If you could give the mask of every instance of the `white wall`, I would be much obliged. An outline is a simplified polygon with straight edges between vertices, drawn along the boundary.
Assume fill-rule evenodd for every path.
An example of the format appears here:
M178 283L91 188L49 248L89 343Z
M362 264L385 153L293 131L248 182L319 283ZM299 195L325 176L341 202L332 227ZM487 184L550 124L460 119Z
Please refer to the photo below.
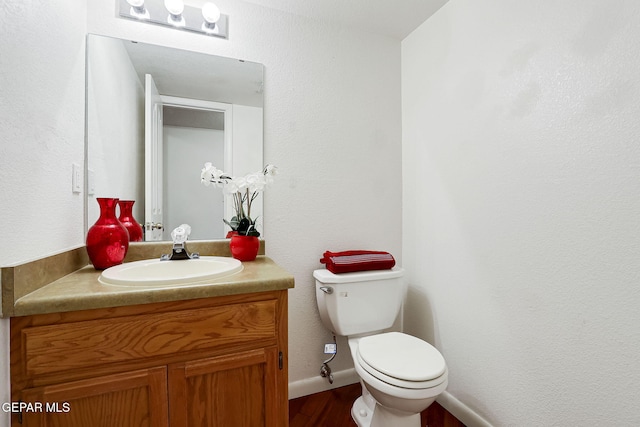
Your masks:
M264 143L263 139L264 119L264 108L233 104L233 111L232 131L233 141L232 166L233 176L241 176L261 170L267 163L263 161L264 155ZM255 222L256 227L261 234L261 238L269 240L265 233L263 200L264 192L253 201L251 217ZM227 216L233 216L233 209L228 205L227 210ZM231 229L225 225L224 234ZM222 189L216 189L219 193Z
M0 100L0 219L5 230L0 251L0 266L35 258L82 244L83 235L82 224L84 195L71 193L71 163L83 164L84 124L85 7L76 1L63 0L54 4L34 4L17 0L7 0L1 6L0 21L2 32L0 39L0 85L2 92ZM43 25L43 16L54 21L61 20L66 25Z
M80 2L68 0L34 3L17 0L5 0L0 8L0 59L0 155L0 222L5 231L0 249L0 265L6 265L43 256L82 244L83 202L84 195L71 193L71 163L83 164L84 119L84 44L86 7ZM9 402L8 374L8 320L2 319L0 325L0 402ZM0 413L0 426L9 425L8 414ZM64 26L44 24L43 16L49 22L64 22Z
M89 56L87 78L87 113L89 149L88 156L88 168L93 171L95 194L90 196L88 202L88 227L92 226L99 217L100 211L96 198L102 197L136 201L133 207L133 216L138 221L144 221L144 186L140 177L144 175L144 109L145 93L144 82L141 82L122 41L108 38L94 37L89 42ZM109 165L120 164L122 168L116 172Z
M434 342L443 353L450 370L449 393L495 426L640 425L640 286L640 122L640 4L636 0L532 2L452 0L402 43L403 175L403 259L411 281L406 320L407 330Z
M115 2L99 0L86 1L86 31L254 61L265 64L265 162L276 164L281 172L274 186L266 193L264 227L268 231L267 254L295 276L296 288L290 291L290 381L297 382L318 378L324 341L330 339L317 314L311 270L322 267L318 260L324 250L378 249L391 251L401 263L400 44L397 40L356 31L328 22L315 21L235 0L218 0L221 11L231 16L231 39L221 40L115 18ZM0 120L3 142L0 148L1 199L0 216L8 232L0 249L0 265L19 262L83 244L82 195L71 195L71 161L82 163L84 110L84 8L71 1L60 1L51 6L11 1L3 7L2 53L11 50L11 61L3 62L0 75L12 84L4 84ZM349 368L351 360L345 345L333 367L337 370ZM57 17L66 25L42 25L42 16ZM311 388L326 385L322 379ZM20 215L15 214L15 206L20 206Z

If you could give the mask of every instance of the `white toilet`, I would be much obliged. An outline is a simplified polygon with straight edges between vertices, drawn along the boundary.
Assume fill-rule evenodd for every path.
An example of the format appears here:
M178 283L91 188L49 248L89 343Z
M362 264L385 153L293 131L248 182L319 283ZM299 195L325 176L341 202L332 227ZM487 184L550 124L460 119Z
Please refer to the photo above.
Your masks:
M415 337L398 332L381 332L392 326L400 310L404 293L403 269L385 270L335 274L325 269L313 271L316 282L316 299L322 321L336 335L347 336L356 371L360 377L363 391L352 407L352 417L359 427L420 427L420 412L427 408L447 387L448 372L443 356L428 343Z

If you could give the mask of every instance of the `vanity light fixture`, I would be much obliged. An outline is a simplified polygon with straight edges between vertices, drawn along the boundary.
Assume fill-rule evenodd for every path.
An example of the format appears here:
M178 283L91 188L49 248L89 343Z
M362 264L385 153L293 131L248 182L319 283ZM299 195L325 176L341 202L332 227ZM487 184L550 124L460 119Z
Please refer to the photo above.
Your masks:
M217 6L211 2L205 3L201 8L185 5L183 0L118 0L118 16L122 18L198 33L221 38L228 39L228 15L221 14Z

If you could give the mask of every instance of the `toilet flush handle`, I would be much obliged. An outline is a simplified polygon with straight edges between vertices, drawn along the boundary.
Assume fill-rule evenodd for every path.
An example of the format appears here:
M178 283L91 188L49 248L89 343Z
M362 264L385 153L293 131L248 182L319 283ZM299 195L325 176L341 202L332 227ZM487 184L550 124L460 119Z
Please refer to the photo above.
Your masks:
M321 288L320 286L320 290L327 294L332 294L333 292L333 288L331 287L322 286Z

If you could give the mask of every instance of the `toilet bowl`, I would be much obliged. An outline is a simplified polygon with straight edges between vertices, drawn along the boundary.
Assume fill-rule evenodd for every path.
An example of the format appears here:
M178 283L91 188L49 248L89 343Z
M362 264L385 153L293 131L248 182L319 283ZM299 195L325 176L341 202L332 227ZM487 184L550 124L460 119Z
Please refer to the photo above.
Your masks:
M416 427L420 425L420 413L425 409L446 389L448 382L448 372L444 360L439 352L429 344L415 337L397 331L360 338L349 338L349 343L356 371L361 380L364 390L370 394L372 398L367 398L363 390L363 397L355 403L352 409L352 416L359 427Z
M350 412L358 427L420 427L420 414L446 389L448 382L448 372L445 361L440 352L428 343L416 337L399 332L385 332L393 323L400 309L403 292L401 268L376 272L334 274L325 270L317 270L313 273L316 280L316 297L322 322L333 332L347 337L355 369L361 381L363 393L355 402Z

